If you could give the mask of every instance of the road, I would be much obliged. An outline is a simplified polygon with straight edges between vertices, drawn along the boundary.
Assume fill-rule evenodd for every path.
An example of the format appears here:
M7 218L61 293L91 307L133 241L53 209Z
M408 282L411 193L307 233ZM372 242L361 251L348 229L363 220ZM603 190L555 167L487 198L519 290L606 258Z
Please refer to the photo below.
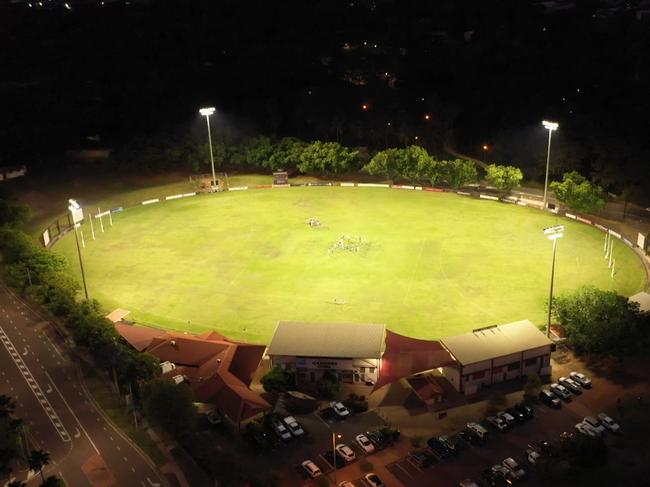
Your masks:
M49 324L16 297L4 284L0 283L0 393L13 397L17 402L16 414L27 423L27 435L33 444L48 451L52 460L44 471L45 475L59 475L70 486L99 486L124 485L148 487L167 484L150 460L130 443L123 433L108 421L88 397L80 377L79 369L65 351L67 347ZM27 472L16 472L16 478L24 479ZM29 485L38 485L38 478Z

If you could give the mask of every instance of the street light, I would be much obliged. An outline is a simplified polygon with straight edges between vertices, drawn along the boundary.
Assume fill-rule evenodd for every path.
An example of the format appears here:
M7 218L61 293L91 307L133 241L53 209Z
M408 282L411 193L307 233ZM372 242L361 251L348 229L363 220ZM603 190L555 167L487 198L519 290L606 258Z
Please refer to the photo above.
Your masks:
M558 123L544 120L542 123L545 129L549 131L546 166L545 177L544 193L543 200L543 208L546 209L547 205L547 195L548 179L550 158L551 140L552 132L558 129L559 125Z
M336 439L340 439L342 436L336 432L332 432L332 442L333 464L334 468L333 475L334 484L336 487L337 477L336 456Z
M77 201L73 199L69 199L69 204L68 209L70 213L70 217L74 230L75 234L75 238L81 272L84 289L85 296L86 300L89 300L89 296L87 288L86 278L84 270L81 251L79 243L77 228L78 224L83 220L83 210L80 206Z
M199 110L201 115L206 117L206 119L208 134L210 153L211 166L212 172L212 178L213 182L212 185L212 189L215 190L217 186L215 170L214 165L213 151L212 146L210 125L209 121L209 117L214 114L216 108L212 107L206 107Z
M547 326L546 333L547 337L550 337L550 330L551 318L554 278L556 255L557 242L559 238L563 237L564 225L556 225L558 226L549 227L544 229L544 233L547 237L549 239L553 241L553 247L552 262L550 286L548 310Z

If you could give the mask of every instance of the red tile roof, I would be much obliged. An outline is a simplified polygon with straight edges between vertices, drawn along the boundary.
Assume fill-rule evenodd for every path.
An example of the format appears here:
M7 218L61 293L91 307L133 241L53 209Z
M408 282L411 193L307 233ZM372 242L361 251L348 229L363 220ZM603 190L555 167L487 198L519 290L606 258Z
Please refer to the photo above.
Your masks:
M233 341L216 332L209 332L199 335L166 331L120 323L116 323L115 328L125 340L138 350L152 354L161 360L173 362L178 367L164 375L172 377L180 374L186 376L197 402L213 402L220 412L236 422L249 418L271 407L263 398L249 389L253 373L257 368L266 346Z

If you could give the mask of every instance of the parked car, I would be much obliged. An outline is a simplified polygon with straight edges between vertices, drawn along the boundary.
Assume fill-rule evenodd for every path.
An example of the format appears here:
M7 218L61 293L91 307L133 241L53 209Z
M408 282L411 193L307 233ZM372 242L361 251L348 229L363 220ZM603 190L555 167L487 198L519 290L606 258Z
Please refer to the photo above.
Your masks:
M557 452L555 446L554 448L553 444L548 441L544 440L540 440L538 444L539 446L539 450L544 454L548 456L553 457L557 456Z
M353 462L356 458L356 455L352 449L348 446L344 444L337 444L335 447L337 454L347 463Z
M313 479L322 475L322 472L318 466L311 460L306 460L301 463L303 469L309 477Z
M467 422L466 427L483 440L487 439L488 435L488 431L481 424L474 422Z
M275 432L279 438L285 441L291 440L292 436L288 429L279 421L273 423L273 427Z
M374 473L369 473L364 478L367 483L372 487L385 487L385 485L381 479Z
M482 474L482 478L485 484L492 487L499 487L504 485L508 485L508 482L499 474L495 472L490 468L484 470Z
M558 381L560 385L561 385L568 389L571 393L576 394L582 394L582 386L577 382L570 378L565 377L561 377Z
M334 401L329 404L335 413L339 418L344 418L349 416L350 412L347 407L340 402L336 402Z
M529 404L525 402L521 402L521 403L516 404L515 409L523 414L526 419L532 419L534 416L534 411L533 407Z
M573 380L579 383L582 387L587 388L591 388L592 386L591 380L585 375L584 374L580 372L572 371L569 375Z
M527 419L524 413L516 408L517 407L506 408L505 412L512 416L515 420L517 422L523 422Z
M539 398L541 402L552 408L560 409L561 403L559 399L548 389L542 389L539 394Z
M502 461L502 465L506 467L510 472L513 479L518 480L523 480L526 476L526 472L512 457L508 457Z
M292 435L298 437L304 435L304 431L300 424L296 420L293 416L288 416L283 419L284 423Z
M490 469L497 477L502 479L506 481L507 483L511 483L514 477L510 470L504 466L500 464L495 464Z
M375 451L375 447L366 435L360 434L355 437L355 441L360 448L367 454L373 453Z
M439 436L438 439L452 454L456 454L460 451L459 450L456 444L451 441L447 436Z
M603 426L613 433L617 433L620 432L620 426L610 417L604 413L599 413L597 416Z
M505 411L501 411L497 413L497 416L505 420L508 426L513 426L516 422L516 420L514 416L509 413Z
M338 487L355 487L355 485L350 481L343 481L338 483Z
M458 433L458 436L463 440L470 444L475 445L480 443L483 441L481 437L476 434L475 432L468 428L466 428Z
M596 437L600 435L599 434L592 426L588 424L583 422L580 422L575 425L575 430L584 435L592 437Z
M469 478L462 480L458 483L459 487L479 487L479 486L476 482Z
M433 464L432 457L428 455L421 451L413 451L408 453L408 459L415 465L420 468L427 468Z
M550 386L550 390L559 398L567 402L571 401L572 394L568 389L561 385L557 383L552 383Z
M387 443L380 432L376 431L367 431L365 435L372 443L376 450L380 450L384 449L387 445Z
M588 416L583 419L583 422L589 425L595 429L599 435L600 435L604 434L606 430L605 426L601 424L599 420L593 416Z
M427 440L427 445L435 454L441 458L448 458L452 453L437 437L432 437Z
M537 463L538 460L542 457L541 453L532 447L528 446L530 447L526 449L525 453L525 457L528 462L528 463L533 464Z
M500 431L504 431L508 429L509 427L508 423L502 418L498 416L490 416L486 418L487 422Z

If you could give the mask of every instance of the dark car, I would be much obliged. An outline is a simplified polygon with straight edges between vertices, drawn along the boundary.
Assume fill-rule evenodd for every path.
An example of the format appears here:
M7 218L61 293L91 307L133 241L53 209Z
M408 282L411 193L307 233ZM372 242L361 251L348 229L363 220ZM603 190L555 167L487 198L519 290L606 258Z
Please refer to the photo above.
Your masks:
M507 410L504 411L509 414L513 417L514 417L516 422L520 423L525 421L526 417L523 413L514 407L513 407L505 409Z
M533 407L529 404L525 402L520 402L522 403L518 403L515 407L515 410L519 411L526 419L530 419L534 417L534 411Z
M447 446L436 437L431 437L427 442L428 447L437 455L442 458L448 458L452 453Z
M433 465L434 461L432 456L428 455L421 451L413 451L408 453L408 459L415 465L420 468L427 468Z
M481 437L480 437L470 429L466 428L458 433L459 437L468 443L474 445L481 444L483 441Z
M559 399L548 389L542 389L539 394L539 398L541 402L552 408L558 409L561 407L561 403Z
M557 456L557 452L555 448L552 443L549 442L544 440L542 440L538 442L539 449L543 454L548 456L553 457Z
M366 436L371 442L374 445L376 450L382 450L387 446L387 442L381 432L377 431L366 431Z
M488 486L495 487L500 487L510 485L510 482L507 480L498 472L494 471L490 468L484 470L482 476L483 480Z

